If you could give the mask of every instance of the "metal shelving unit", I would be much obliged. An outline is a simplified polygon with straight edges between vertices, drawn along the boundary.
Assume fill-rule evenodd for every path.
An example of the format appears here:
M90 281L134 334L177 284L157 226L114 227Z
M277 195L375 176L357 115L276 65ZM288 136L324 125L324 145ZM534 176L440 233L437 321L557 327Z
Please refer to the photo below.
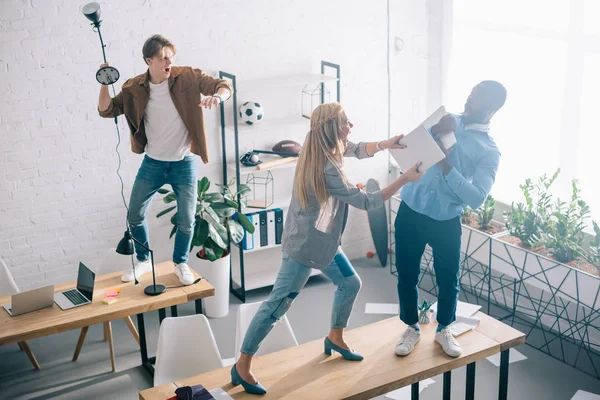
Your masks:
M337 101L340 102L340 91L341 85L339 65L321 60L321 73L268 78L243 81L238 81L235 74L219 71L219 78L230 80L234 90L232 97L233 123L230 127L226 123L225 107L220 107L220 114L223 184L228 183L228 174L232 172L238 185L241 177L250 173L261 173L254 168L244 166L240 164L239 136L240 132L249 129L238 125L238 108L237 91L255 91L268 86L278 87L289 86L302 86L310 83L321 85L321 103L325 102L325 85L335 82L337 91ZM234 264L239 264L239 273L234 267L233 257L230 267L230 292L245 303L246 291L273 285L278 271L265 270L257 271L248 274L245 267L245 253L256 253L271 249L280 247L280 245L270 245L252 250L245 250L240 246L236 246L239 253L238 261ZM233 133L235 163L227 163L227 132ZM274 119L265 123L265 131L274 129L294 122ZM277 201L268 208L282 208L282 201ZM292 169L296 164L287 164L276 169ZM239 212L248 212L257 210L244 208L240 204ZM327 69L336 71L334 76L325 74ZM260 130L261 126L253 126L252 130ZM289 203L289 199L287 199L286 207ZM236 251L232 246L231 251ZM318 274L318 270L313 274Z

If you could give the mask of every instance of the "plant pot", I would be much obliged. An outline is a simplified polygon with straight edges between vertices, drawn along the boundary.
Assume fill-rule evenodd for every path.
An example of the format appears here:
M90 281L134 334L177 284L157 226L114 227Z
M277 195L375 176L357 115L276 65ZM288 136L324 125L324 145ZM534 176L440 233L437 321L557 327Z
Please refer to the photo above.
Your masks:
M203 305L204 313L207 317L216 318L221 318L227 316L229 311L229 296L230 274L230 256L229 254L213 262L199 257L197 252L193 258L193 268L215 288L215 295L203 299Z
M490 243L491 239L504 235L507 231L502 231L492 234L490 234L470 226L466 224L462 224L461 250L465 257L471 258L480 263L487 266L490 262L490 249L491 245ZM499 223L494 221L495 224L502 225Z

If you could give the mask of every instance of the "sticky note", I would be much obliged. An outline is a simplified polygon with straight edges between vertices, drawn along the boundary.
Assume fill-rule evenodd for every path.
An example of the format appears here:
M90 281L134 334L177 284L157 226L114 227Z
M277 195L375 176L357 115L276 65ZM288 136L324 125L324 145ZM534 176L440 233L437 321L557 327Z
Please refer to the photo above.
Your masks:
M107 305L110 305L118 301L117 300L115 297L107 297L103 299L102 302Z
M119 292L117 290L109 289L106 294L107 297L115 297L119 295Z

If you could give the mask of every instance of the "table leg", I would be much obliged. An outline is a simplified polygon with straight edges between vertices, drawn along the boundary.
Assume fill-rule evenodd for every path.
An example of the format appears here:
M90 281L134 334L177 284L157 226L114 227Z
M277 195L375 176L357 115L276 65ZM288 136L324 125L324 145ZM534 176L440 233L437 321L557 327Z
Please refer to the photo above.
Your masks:
M163 323L162 322L166 317L166 309L164 308L162 308L158 310L159 316L159 325Z
M450 400L451 398L451 371L450 371L443 373L443 395L442 399L445 400Z
M202 300L203 299L196 299L195 302L196 314L201 314L203 313Z
M509 354L510 348L501 352L500 372L499 383L499 389L498 400L506 400L508 396L507 397L508 389L508 381L509 359Z
M154 368L149 359L148 358L146 338L144 319L143 313L137 315L138 324L138 328L140 340L140 350L142 365L149 373L153 378L154 374Z
M411 400L419 400L419 382L418 382L411 384Z
M175 306L171 306L171 316L173 317L177 317L178 315L177 305L173 305Z
M466 376L466 400L474 400L475 396L475 378L476 366L475 362L474 362L467 365Z

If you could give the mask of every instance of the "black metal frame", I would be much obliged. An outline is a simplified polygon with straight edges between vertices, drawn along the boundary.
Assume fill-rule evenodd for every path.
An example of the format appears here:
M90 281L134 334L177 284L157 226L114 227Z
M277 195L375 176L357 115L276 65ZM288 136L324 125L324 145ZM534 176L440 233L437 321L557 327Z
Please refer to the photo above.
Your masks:
M154 377L154 365L156 361L156 357L148 357L146 334L144 318L144 314L142 312L141 314L137 314L138 328L140 340L140 346L141 364L144 369L149 373L151 377ZM197 299L195 302L195 308L196 314L202 314L202 299ZM163 321L166 316L166 308L158 309L159 317L159 324ZM177 305L175 305L170 307L172 317L178 317Z
M239 141L237 91L237 86L236 75L219 70L219 79L229 79L233 87L232 103L234 143L235 147L236 173L235 171L236 184L240 183L240 166ZM239 251L240 279L240 283L239 288L234 287L235 283L233 279L233 263L230 257L230 292L241 301L245 304L246 298L244 251L243 246L237 246ZM227 164L226 127L225 106L220 106L221 134L222 156L222 164L223 184L228 184ZM321 60L321 73L324 74L326 68L332 68L336 70L337 84L337 101L340 102L340 94L341 84L340 65ZM321 103L324 103L324 98L325 82L321 82ZM242 212L242 206L238 196L238 212Z

